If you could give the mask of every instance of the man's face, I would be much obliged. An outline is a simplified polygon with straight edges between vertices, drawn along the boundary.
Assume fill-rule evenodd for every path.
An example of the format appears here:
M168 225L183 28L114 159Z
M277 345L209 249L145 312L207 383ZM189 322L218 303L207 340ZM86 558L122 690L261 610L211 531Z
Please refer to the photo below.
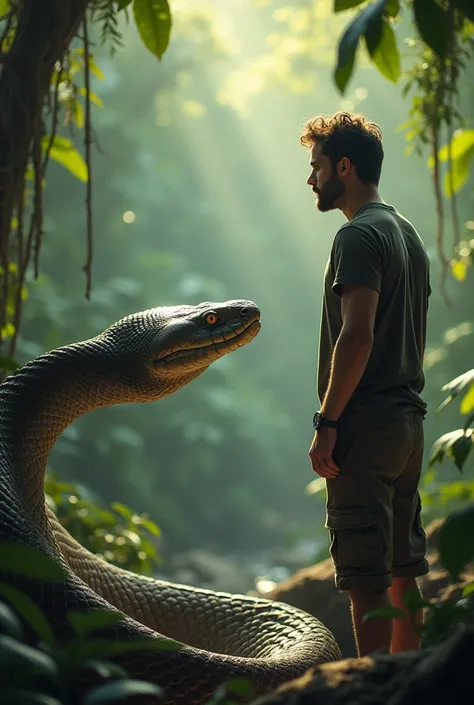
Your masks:
M346 188L345 184L338 176L336 169L333 169L332 165L328 157L321 153L321 146L316 142L311 151L311 156L310 165L312 170L307 180L313 191L318 197L316 204L318 208L321 212L326 212L338 208L341 200L345 194Z

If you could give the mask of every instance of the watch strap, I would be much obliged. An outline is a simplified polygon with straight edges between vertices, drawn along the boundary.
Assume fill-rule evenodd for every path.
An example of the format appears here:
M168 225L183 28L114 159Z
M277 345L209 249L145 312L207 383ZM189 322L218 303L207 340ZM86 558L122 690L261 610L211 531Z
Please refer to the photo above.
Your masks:
M317 429L325 427L338 429L339 425L338 421L333 420L329 419L323 415L320 411L315 413L313 420L313 427L316 431Z

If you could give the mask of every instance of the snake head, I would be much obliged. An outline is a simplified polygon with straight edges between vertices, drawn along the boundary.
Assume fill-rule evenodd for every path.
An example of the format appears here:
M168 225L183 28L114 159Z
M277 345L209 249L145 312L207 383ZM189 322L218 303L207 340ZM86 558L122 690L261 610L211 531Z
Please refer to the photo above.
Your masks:
M112 342L115 351L113 367L119 370L121 383L134 397L128 401L152 401L173 392L199 375L215 361L230 352L249 343L260 330L260 311L252 301L234 300L221 303L205 302L195 306L169 306L151 309L128 316L109 328L100 336Z

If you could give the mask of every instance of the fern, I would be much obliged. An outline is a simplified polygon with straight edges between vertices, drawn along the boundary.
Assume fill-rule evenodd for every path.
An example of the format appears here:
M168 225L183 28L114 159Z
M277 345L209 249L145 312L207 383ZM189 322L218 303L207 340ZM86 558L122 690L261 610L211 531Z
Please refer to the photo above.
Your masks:
M92 0L90 6L91 20L100 27L100 40L102 45L109 45L110 49L111 55L123 47L123 42L122 35L119 29L119 23L118 18L119 8L115 0Z

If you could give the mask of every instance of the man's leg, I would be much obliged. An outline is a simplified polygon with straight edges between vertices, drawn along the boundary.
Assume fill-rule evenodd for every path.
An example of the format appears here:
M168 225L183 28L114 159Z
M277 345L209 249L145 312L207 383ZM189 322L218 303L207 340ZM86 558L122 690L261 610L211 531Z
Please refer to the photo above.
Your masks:
M374 591L359 589L355 590L349 590L352 612L352 616L358 655L363 656L369 655L377 651L389 652L392 638L392 619L386 618L375 618L363 622L363 618L366 613L373 610L390 604L390 599L388 589Z
M408 589L419 592L416 577L429 573L429 565L426 559L426 538L421 519L421 504L418 488L423 459L424 436L422 416L413 413L411 420L413 431L413 451L402 473L396 482L393 503L393 515L394 549L392 569L393 579L390 594L393 604L406 612L403 596ZM409 650L416 650L420 648L420 638L413 627L411 616L407 614L407 618L394 618L391 653ZM419 610L414 617L415 625L423 624L423 610Z
M407 618L397 618L393 620L393 626L390 650L392 654L404 651L420 649L420 637L414 629L413 619L407 611ZM403 601L403 596L406 590L415 590L420 592L415 577L410 577L402 578L393 578L393 584L389 590L392 604L406 612L406 607ZM415 615L414 621L416 626L423 624L423 610L419 610Z
M329 530L331 540L330 551L335 567L336 588L348 592L350 598L353 624L358 654L363 657L376 651L389 652L392 633L392 618L370 619L364 623L363 618L367 612L390 604L388 589L392 582L392 511L393 481L399 472L411 450L412 433L408 425L396 421L384 427L356 433L340 431L335 451L335 459L341 469L337 478L327 480L326 526Z

